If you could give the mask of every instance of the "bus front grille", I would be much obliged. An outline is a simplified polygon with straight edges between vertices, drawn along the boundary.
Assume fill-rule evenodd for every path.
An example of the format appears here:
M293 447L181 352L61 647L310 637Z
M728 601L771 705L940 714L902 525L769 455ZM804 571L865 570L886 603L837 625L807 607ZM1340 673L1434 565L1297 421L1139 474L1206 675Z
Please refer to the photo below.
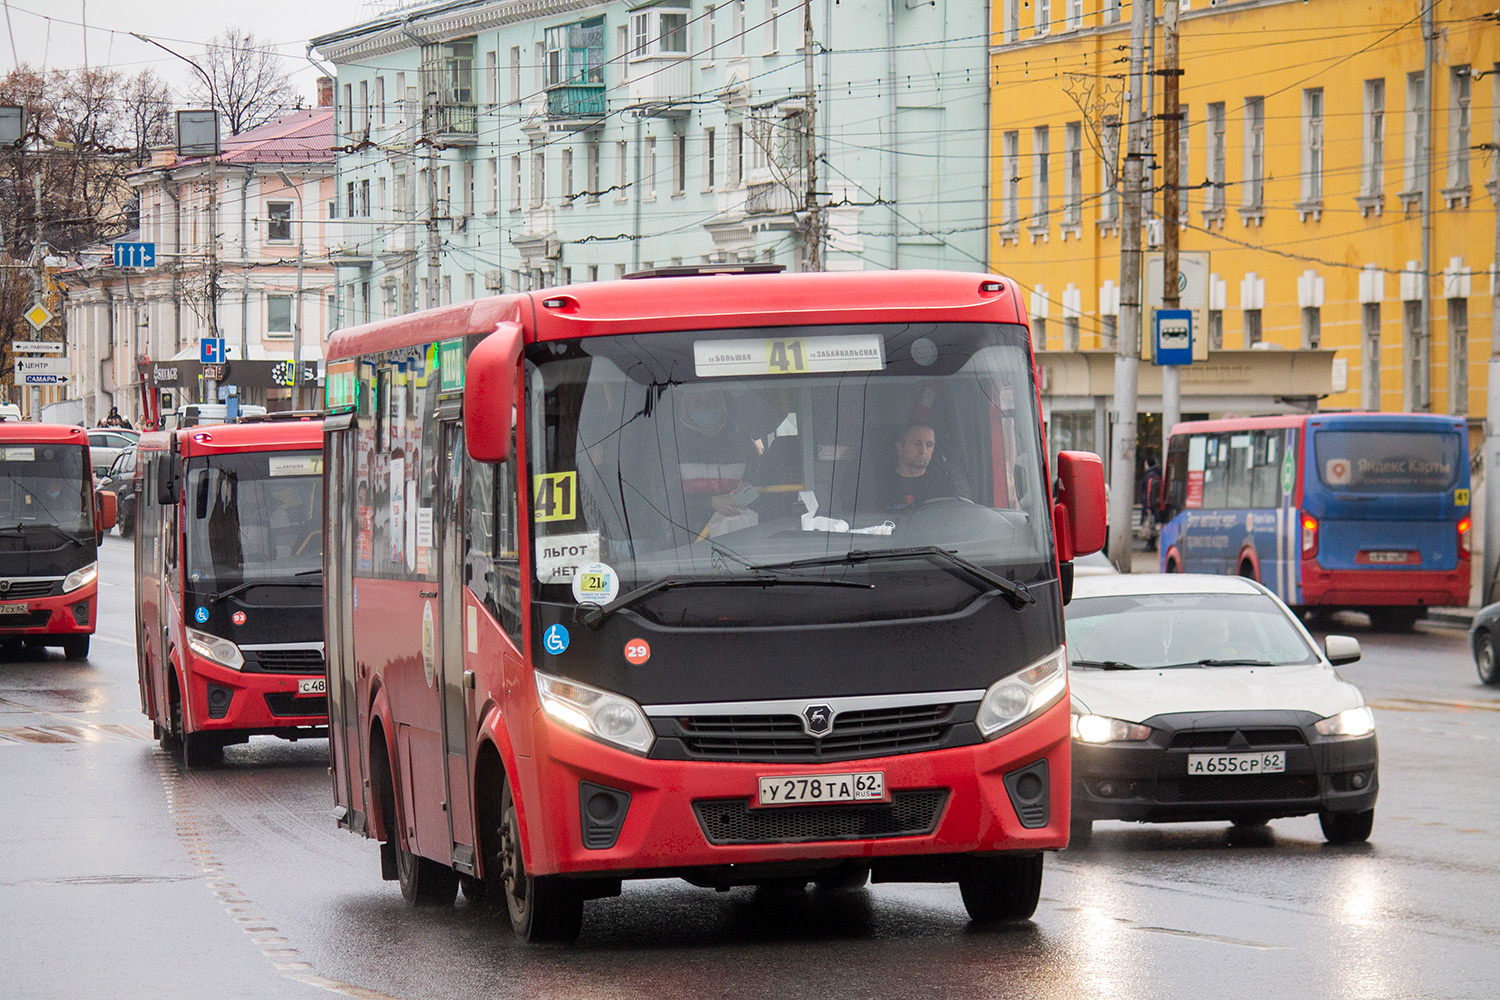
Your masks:
M0 593L0 599L9 600L18 600L51 596L61 580L47 579L28 579L26 580L12 580L4 591Z
M268 693L264 697L271 714L277 717L327 716L328 710L326 697L298 697L290 693Z
M260 671L272 673L320 674L325 672L324 656L322 650L315 648L262 648L251 651Z
M834 718L831 732L821 737L808 736L796 715L701 715L665 720L667 726L658 725L658 735L677 737L691 760L801 761L810 762L878 757L918 752L946 746L955 721L955 705L945 704L885 708L842 712Z
M889 803L871 803L752 808L746 799L697 801L693 806L703 833L712 845L767 844L885 838L928 835L935 829L948 796L945 789L897 790Z

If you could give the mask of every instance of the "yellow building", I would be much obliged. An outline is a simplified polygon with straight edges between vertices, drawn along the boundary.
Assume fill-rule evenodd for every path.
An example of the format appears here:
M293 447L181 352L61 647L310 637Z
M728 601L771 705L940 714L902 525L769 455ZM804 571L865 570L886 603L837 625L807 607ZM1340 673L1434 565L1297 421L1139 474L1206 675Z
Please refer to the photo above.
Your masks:
M1424 44L1423 0L1191 0L1180 7L1181 249L1208 254L1205 315L1211 348L1335 348L1327 408L1411 409L1484 415L1495 275L1497 177L1500 171L1500 29L1493 0L1437 0L1432 13L1432 46ZM1122 161L1131 6L1119 0L999 0L993 5L990 265L1029 287L1034 325L1050 351L1113 347L1120 271L1119 189L1113 178ZM1153 100L1149 176L1157 194L1142 246L1160 251L1164 77L1156 74L1146 86ZM1156 65L1161 66L1162 30L1154 30ZM1425 285L1431 309L1424 332L1422 302ZM1184 411L1195 410L1185 381ZM1423 225L1430 235L1424 268Z

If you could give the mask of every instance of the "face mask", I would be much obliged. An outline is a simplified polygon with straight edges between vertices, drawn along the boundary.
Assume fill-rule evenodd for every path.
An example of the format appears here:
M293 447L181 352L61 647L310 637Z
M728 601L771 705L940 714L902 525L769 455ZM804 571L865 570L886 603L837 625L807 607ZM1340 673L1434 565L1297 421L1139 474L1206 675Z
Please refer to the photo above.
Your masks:
M686 419L690 426L702 431L712 430L720 422L723 416L723 410L720 405L710 409L697 409L689 408L686 413Z

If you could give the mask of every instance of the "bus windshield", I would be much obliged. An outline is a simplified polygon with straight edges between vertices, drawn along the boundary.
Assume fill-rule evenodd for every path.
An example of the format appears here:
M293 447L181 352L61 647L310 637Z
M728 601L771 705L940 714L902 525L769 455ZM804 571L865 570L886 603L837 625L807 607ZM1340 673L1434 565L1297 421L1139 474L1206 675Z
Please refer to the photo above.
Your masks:
M1413 431L1375 431L1362 430L1318 430L1314 436L1318 473L1323 485L1331 490L1394 493L1439 493L1452 488L1457 482L1463 446L1460 436L1454 433Z
M543 600L599 604L667 577L687 582L785 570L800 576L854 578L866 584L944 574L931 562L890 551L936 547L999 574L1030 581L1049 563L1050 528L1027 334L1022 326L927 323L658 333L542 343L529 349L530 439L536 580ZM953 604L957 593L975 596L950 580L930 588L934 602ZM908 593L879 616L934 610ZM798 587L773 598L794 606L811 592ZM812 558L818 565L786 566Z
M93 533L90 487L92 482L83 447L75 445L30 444L11 444L0 447L0 529L25 528L36 525L48 525L72 534Z
M321 481L322 459L321 452L285 451L219 455L192 459L187 475L185 498L187 572L196 591L219 594L248 583L318 581L315 572L321 568Z

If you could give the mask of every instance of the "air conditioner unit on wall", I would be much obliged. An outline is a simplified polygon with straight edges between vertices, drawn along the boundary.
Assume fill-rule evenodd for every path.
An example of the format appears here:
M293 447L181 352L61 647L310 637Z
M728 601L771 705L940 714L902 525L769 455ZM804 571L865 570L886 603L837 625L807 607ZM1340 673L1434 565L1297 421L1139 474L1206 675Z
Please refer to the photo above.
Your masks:
M503 291L504 286L503 271L499 269L485 270L484 277L484 287L488 290L499 291Z

